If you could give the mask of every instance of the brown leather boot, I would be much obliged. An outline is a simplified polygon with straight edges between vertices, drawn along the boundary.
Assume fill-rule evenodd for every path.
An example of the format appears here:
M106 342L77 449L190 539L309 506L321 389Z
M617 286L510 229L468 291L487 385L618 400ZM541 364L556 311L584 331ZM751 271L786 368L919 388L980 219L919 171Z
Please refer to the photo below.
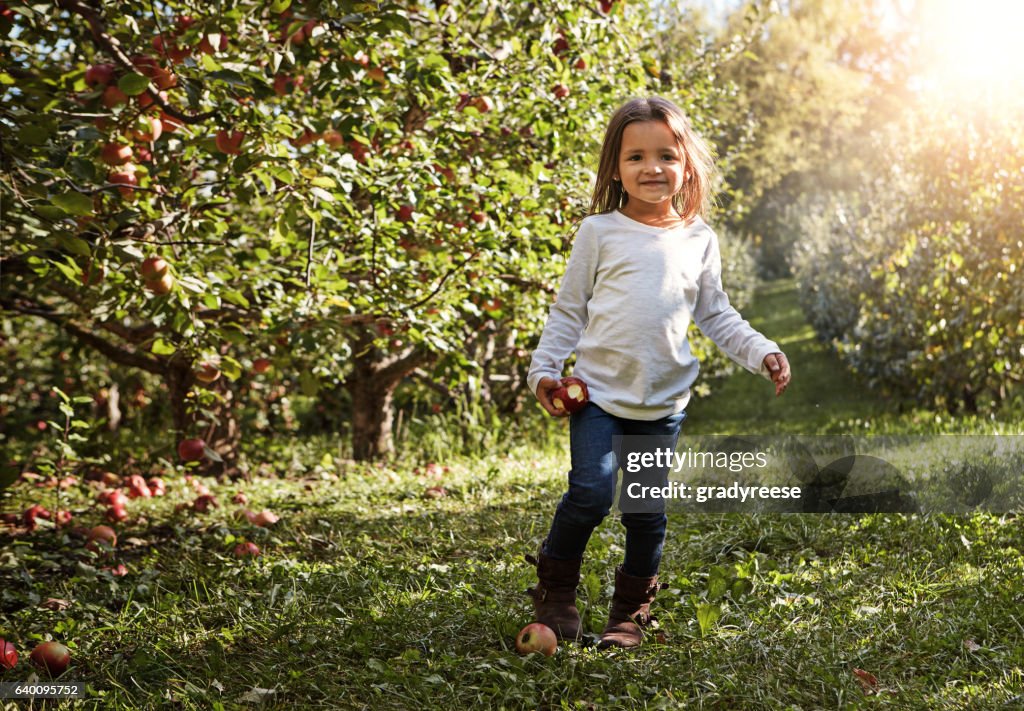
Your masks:
M525 591L533 598L536 621L546 625L551 628L559 639L572 640L579 640L582 636L580 615L575 604L577 588L579 584L582 559L574 560L555 560L540 552L537 559L527 554L526 560L537 567L538 585Z
M598 647L604 649L611 647L629 648L638 646L643 642L644 628L648 627L653 619L650 614L650 606L661 587L656 577L636 577L623 573L621 565L616 568L615 588L608 623L603 632Z

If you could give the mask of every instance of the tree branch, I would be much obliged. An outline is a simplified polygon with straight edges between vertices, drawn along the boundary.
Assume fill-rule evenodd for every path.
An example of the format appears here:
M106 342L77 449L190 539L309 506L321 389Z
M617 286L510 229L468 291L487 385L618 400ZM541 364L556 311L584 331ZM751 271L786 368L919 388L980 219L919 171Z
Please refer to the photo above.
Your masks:
M125 68L134 72L136 69L130 58L123 51L119 40L107 32L104 24L97 11L80 0L57 0L58 7L80 16L89 24L90 31L97 45L108 53L120 64ZM219 116L218 111L210 111L205 113L192 115L186 114L169 104L159 95L159 91L151 82L146 91L153 101L170 116L189 125L201 123L211 118Z
M0 305L6 310L42 318L60 327L83 343L91 347L118 364L137 368L162 376L166 369L164 359L124 348L105 340L75 323L69 317L43 305L23 299L15 301L8 299L0 299Z

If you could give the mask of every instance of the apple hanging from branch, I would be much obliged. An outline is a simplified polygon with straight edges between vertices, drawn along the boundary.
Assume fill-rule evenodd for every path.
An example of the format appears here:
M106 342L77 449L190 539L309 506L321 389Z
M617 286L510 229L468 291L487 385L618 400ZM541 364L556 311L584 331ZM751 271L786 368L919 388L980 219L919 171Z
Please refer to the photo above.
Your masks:
M203 439L195 438L191 438L180 441L177 450L180 458L184 461L188 462L193 461L199 461L204 458L206 444Z

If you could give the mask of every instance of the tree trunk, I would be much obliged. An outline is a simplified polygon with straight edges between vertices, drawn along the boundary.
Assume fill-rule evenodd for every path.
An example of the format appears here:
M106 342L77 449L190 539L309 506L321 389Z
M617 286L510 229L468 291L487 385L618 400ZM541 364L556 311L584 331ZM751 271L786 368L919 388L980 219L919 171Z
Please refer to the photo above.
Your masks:
M354 381L349 388L352 404L352 434L353 458L357 460L372 460L388 457L394 453L393 432L393 395L397 382L388 387L382 385L377 379L367 378Z
M375 346L371 332L362 328L352 341L353 369L344 383L351 396L352 416L352 438L353 458L360 461L380 459L392 455L394 451L393 430L393 397L395 390L404 377L416 369L433 361L437 356L427 351L416 348L408 348L396 353L389 353Z
M236 466L241 433L235 410L235 400L234 393L222 377L214 387L223 400L212 407L216 420L202 431L196 431L194 417L189 414L186 402L188 393L196 381L191 361L178 358L171 358L164 372L164 377L168 388L175 434L175 444L185 438L194 437L202 438L210 448L222 458L222 463L203 461L202 468L232 475L236 473Z

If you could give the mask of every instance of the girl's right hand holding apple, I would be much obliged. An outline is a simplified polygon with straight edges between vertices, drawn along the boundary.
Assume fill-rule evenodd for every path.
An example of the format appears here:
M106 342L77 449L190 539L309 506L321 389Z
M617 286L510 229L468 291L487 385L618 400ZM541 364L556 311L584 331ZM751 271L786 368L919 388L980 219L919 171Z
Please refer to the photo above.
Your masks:
M552 401L552 396L553 392L561 387L561 381L557 379L545 377L539 381L537 388L536 396L544 409L551 415L555 417L564 417L569 416L569 412L562 408L557 408Z

